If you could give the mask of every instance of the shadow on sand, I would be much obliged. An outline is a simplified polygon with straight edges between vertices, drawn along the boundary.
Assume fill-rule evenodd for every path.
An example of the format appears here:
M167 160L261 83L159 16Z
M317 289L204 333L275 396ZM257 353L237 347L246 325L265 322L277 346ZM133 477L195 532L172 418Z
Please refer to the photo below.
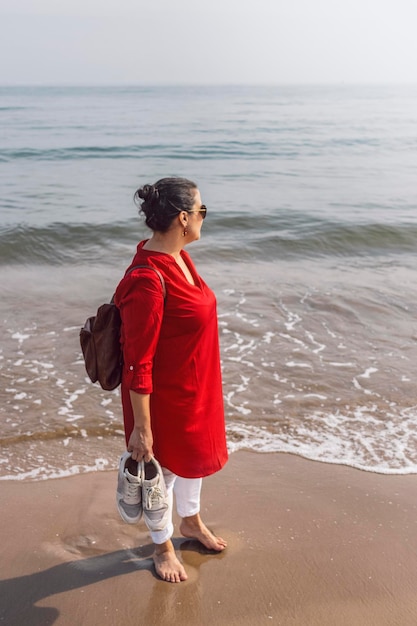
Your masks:
M153 543L138 548L120 550L104 554L66 562L32 574L8 579L0 580L0 623L9 626L21 626L26 623L32 626L52 626L60 615L58 609L51 607L36 607L36 603L48 597L91 585L109 579L143 570L148 571L155 579L160 580L155 571L152 558ZM221 558L224 554L206 549L200 542L192 539L173 539L175 549L182 551L186 561L196 571L211 554ZM155 589L154 593L158 592L158 604L165 596L170 597L168 589L177 586L164 583L165 591ZM196 599L196 589L193 584L194 603ZM160 605L161 612L164 605Z
M84 559L72 561L60 564L43 571L23 576L0 581L0 623L9 626L21 626L26 623L32 626L51 626L59 616L59 611L54 608L35 607L36 602L50 596L90 585L111 578L143 570L148 570L156 577L151 556L154 548L150 545L135 549L126 549Z

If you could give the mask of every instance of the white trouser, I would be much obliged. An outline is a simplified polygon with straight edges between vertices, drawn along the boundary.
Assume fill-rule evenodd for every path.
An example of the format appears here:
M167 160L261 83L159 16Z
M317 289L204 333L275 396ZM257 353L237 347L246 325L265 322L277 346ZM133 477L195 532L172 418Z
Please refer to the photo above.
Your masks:
M168 495L168 502L170 514L169 518L169 522L164 530L153 532L150 533L154 543L159 544L163 543L172 537L174 530L172 519L173 505L173 494L175 494L177 514L182 518L191 516L200 512L200 497L202 482L202 478L188 479L176 475L165 468L162 468Z

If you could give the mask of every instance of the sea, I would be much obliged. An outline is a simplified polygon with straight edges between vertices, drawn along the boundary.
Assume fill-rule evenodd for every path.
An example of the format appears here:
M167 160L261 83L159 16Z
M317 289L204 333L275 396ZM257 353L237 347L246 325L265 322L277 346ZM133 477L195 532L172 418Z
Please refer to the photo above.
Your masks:
M200 86L0 87L0 322L0 480L39 480L116 468L124 443L119 389L108 393L89 381L84 367L78 333L86 318L109 299L134 254L137 242L150 236L132 199L136 188L166 176L184 176L196 182L208 211L200 240L187 246L200 274L217 295L228 448L232 453L242 448L260 453L283 452L330 464L342 464L370 472L390 474L417 474L417 85L390 85L277 86Z

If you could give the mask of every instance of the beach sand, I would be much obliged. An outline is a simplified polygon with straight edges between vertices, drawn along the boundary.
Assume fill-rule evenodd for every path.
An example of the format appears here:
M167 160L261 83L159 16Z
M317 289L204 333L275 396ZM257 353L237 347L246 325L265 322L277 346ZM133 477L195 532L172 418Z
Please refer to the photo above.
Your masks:
M190 577L186 582L171 585L156 578L151 559L152 547L144 522L131 526L120 521L115 506L116 472L101 472L41 482L1 482L1 540L0 623L9 626L31 626L168 625L217 626L274 624L309 626L417 626L417 475L385 476L360 471L348 467L312 462L292 455L239 452L232 455L224 471L204 480L201 513L209 528L229 541L227 551L218 555L207 554L198 543L175 535L174 543Z

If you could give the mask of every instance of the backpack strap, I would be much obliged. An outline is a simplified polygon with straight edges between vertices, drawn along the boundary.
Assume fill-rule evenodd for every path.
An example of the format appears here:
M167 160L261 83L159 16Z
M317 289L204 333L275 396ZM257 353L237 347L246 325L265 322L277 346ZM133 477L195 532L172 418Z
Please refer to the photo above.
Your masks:
M150 269L155 272L158 276L161 284L163 296L165 301L166 295L166 288L164 279L161 273L155 268L149 265L137 265L132 267L126 271L124 277L125 277L133 271L133 270L141 268L145 268ZM109 303L114 304L114 299L115 295L114 293Z
M166 288L164 279L161 273L155 268L149 265L136 265L127 270L125 274L125 277L131 272L136 269L143 268L147 268L153 270L158 276L161 283L162 290L164 299L166 298Z

